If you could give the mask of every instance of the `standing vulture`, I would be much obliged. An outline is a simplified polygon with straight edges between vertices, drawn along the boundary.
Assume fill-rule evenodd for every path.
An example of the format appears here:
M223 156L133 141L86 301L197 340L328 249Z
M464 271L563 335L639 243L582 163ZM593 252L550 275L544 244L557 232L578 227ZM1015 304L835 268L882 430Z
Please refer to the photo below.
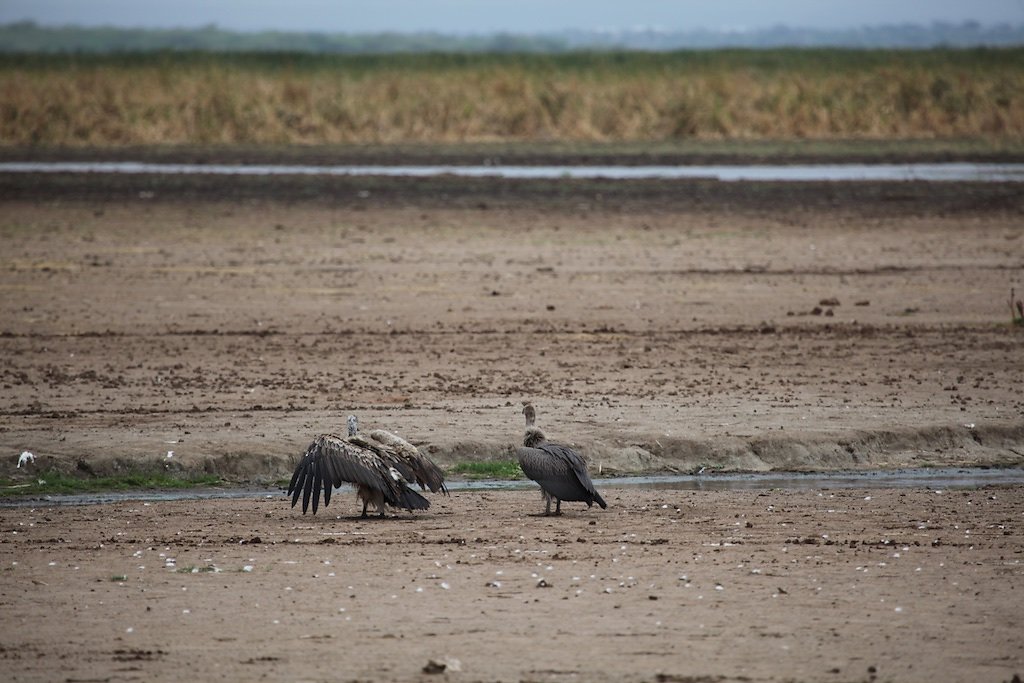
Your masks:
M583 501L590 507L595 502L603 509L608 506L594 487L582 457L576 451L564 445L548 442L542 431L535 425L536 413L532 405L527 404L524 408L526 423L523 447L517 450L518 461L525 474L540 485L546 505L545 515L550 515L552 498L556 502L555 515L561 515L560 506L562 501Z
M358 433L358 423L355 416L348 416L348 436L344 438L331 434L321 434L309 445L293 474L288 489L294 508L301 494L303 515L307 512L311 496L313 515L317 512L322 489L325 507L329 504L333 488L347 482L356 485L358 498L363 501L362 518L367 517L367 508L372 503L383 518L386 504L411 511L429 509L430 502L411 488L408 483L418 483L420 488L447 494L443 473L437 465L424 456L411 444L401 438L382 430L373 430L368 440Z

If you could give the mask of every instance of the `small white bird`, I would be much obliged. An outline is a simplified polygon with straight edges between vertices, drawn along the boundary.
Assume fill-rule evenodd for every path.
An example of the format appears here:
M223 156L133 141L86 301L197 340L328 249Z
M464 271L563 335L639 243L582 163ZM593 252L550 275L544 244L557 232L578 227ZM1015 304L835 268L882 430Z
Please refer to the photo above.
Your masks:
M28 451L24 451L20 456L18 461L17 468L20 468L30 463L34 464L35 460L34 454Z

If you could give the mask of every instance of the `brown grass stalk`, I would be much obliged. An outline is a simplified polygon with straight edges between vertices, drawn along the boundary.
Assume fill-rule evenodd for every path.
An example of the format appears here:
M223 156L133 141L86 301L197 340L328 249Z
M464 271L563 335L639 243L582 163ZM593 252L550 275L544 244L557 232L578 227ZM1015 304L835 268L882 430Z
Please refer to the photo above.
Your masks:
M405 62L371 68L347 68L343 61L316 68L271 68L216 59L126 63L66 63L38 66L0 65L0 145L273 144L536 141L635 142L686 139L808 139L969 138L1020 139L1024 134L1024 69L1013 60L997 67L961 64L953 57L925 64L884 64L828 70L814 65L769 69L754 65L677 68L663 65L620 68L606 64L539 67L515 60L419 68Z

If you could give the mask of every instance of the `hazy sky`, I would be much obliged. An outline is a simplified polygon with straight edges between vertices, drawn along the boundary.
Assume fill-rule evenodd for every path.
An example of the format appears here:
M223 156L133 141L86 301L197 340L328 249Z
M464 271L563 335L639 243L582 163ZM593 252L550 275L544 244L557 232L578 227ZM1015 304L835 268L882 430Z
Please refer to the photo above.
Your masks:
M468 32L530 32L566 29L616 29L646 27L680 30L699 28L758 28L780 24L802 27L836 28L889 23L974 22L1024 24L1024 0L283 0L0 0L0 24L29 18L44 25L109 25L125 27L194 27L213 23L222 28L247 31L268 29L335 32L413 31Z

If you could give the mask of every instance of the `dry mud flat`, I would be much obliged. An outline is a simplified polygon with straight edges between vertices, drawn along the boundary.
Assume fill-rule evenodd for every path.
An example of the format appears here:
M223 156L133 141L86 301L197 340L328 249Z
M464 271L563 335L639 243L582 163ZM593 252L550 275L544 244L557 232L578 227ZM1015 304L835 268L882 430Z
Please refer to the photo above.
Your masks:
M421 514L360 521L353 493L337 496L326 514L302 517L281 497L229 501L127 502L97 506L0 509L0 664L8 681L292 680L297 681L834 681L1011 681L1024 671L1024 486L970 490L675 491L607 488L608 511L568 504L562 518L535 516L543 508L537 491L458 492ZM432 661L447 668L440 674L423 673Z
M446 467L462 460L506 457L521 435L523 400L537 404L542 427L581 448L599 472L876 468L914 466L1018 466L1024 461L1023 328L1010 326L1009 289L1024 293L1024 195L1017 184L756 183L280 177L0 175L0 357L0 449L14 462L23 449L37 454L37 468L101 474L151 468L210 472L242 480L283 478L315 432L341 429L346 413L357 412L365 426L386 426L415 441Z

